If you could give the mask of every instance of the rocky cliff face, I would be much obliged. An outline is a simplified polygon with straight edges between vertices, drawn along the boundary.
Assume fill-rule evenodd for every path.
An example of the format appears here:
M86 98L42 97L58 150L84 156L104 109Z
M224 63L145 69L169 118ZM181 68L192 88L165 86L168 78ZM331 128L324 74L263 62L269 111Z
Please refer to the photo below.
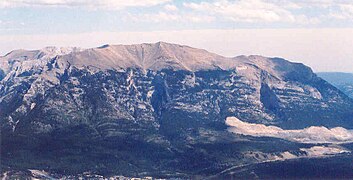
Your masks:
M214 170L221 167L211 167L217 162L224 166L226 153L214 152L209 144L216 143L228 144L226 148L235 149L234 136L226 131L225 119L229 116L236 116L244 121L275 125L285 128L301 128L314 125L353 127L353 102L345 95L325 81L315 75L310 68L298 63L292 63L283 59L257 56L243 56L227 58L199 49L160 42L153 44L123 45L107 45L97 48L83 50L76 48L61 49L51 48L34 51L17 50L0 58L0 122L3 141L2 147L7 147L3 155L8 167L27 167L23 164L13 163L15 159L22 158L22 153L27 151L44 152L47 158L30 155L27 161L22 159L25 164L37 160L34 166L43 168L54 167L61 171L60 161L54 163L54 152L68 158L62 161L71 163L73 171L89 170L93 165L100 166L95 169L100 172L134 174L146 171L168 174L175 167L182 172L190 172L194 168L201 169L210 168ZM85 154L88 159L87 166L74 166L79 154ZM241 161L241 155L234 155L234 159ZM21 147L19 151L16 144Z
M336 87L347 95L351 98L353 99L353 74L351 73L333 72L321 72L317 75L327 81Z

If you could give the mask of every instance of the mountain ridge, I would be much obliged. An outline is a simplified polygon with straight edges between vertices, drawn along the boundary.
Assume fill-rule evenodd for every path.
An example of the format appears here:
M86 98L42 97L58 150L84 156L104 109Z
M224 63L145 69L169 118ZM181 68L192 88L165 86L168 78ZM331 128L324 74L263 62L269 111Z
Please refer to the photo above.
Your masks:
M334 72L317 72L318 76L324 79L339 89L351 98L353 99L353 73Z
M17 51L0 58L0 68L3 72L0 78L0 119L2 156L4 165L9 169L40 169L62 173L78 174L89 171L110 175L120 174L130 176L154 175L158 177L191 177L195 175L209 176L228 168L266 161L266 157L274 158L290 149L297 152L308 146L283 140L248 137L227 131L229 127L226 123L227 117L235 117L246 123L261 124L262 127L275 125L287 133L286 129L301 129L311 126L316 126L353 128L353 101L332 85L320 78L308 67L300 63L293 63L280 58L268 58L260 56L240 56L232 58L224 57L198 49L169 43L154 43L135 45L111 45L83 50L72 48L53 48L44 53L37 51ZM254 153L263 158L253 158Z
M47 47L40 50L15 50L10 52L4 56L0 57L0 63L4 63L1 66L7 73L8 69L4 64L8 58L14 58L20 61L26 60L27 57L29 60L42 59L47 60L58 56L59 60L64 61L61 63L68 63L82 67L85 66L91 66L100 69L113 69L140 68L144 70L158 70L171 68L172 69L179 70L196 71L201 70L224 69L222 70L232 69L237 67L241 69L248 64L256 65L263 69L268 70L268 66L273 66L276 64L271 61L283 62L287 61L281 58L269 58L257 55L251 55L247 56L243 55L234 57L226 57L209 52L203 49L194 48L184 45L173 44L162 42L158 42L156 43L148 43L128 45L105 45L95 48L83 49L75 47L60 48L56 47ZM286 63L292 65L297 65L304 66L302 63ZM96 58L97 61L89 60Z

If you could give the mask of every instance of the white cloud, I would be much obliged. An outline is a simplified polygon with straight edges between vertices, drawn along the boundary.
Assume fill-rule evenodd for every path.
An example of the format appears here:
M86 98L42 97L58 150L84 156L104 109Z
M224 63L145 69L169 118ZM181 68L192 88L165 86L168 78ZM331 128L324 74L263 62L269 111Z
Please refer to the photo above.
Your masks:
M283 3L259 0L240 0L236 1L220 0L216 0L211 2L204 1L200 2L187 2L183 3L184 9L180 11L176 11L179 9L173 4L168 4L164 6L165 11L147 14L135 14L131 16L133 20L159 22L171 20L172 21L188 21L202 23L207 23L218 19L237 22L244 22L251 23L264 22L271 23L280 22L304 24L317 24L320 20L317 18L309 18L303 14L297 15L286 9L284 5L289 5ZM292 3L291 7L296 5Z
M25 28L26 23L21 21L16 21L4 20L0 20L0 31L8 31L8 32L10 31L23 30L24 26Z
M157 22L172 21L178 21L182 18L177 14L172 14L164 12L161 11L161 12L150 14L130 14L129 16L133 21L138 22L140 21L145 22L154 22L159 23Z
M214 21L216 19L212 16L204 15L196 15L190 14L188 15L187 15L183 18L186 20L188 20L192 22L199 23L206 23Z
M353 20L353 3L351 4L343 4L339 5L340 11L341 12L334 12L330 13L330 16L337 19L346 20Z
M322 22L322 20L328 20L327 17L332 18L348 20L353 20L353 1L349 0L299 0L295 1L287 0L238 0L233 1L227 0L213 0L215 1L188 2L184 3L184 7L191 9L191 10L211 15L220 19L237 22L258 23L282 23L305 24L318 24ZM313 9L314 11L323 12L319 15L317 15L308 13L308 9ZM305 9L305 11L295 11L299 9Z
M192 3L184 3L184 6L193 10L206 13L210 13L216 16L233 21L238 22L296 22L296 16L286 9L280 6L275 3L272 3L260 0L245 0L233 1L221 0L219 1L208 2Z
M178 11L178 7L172 4L166 4L164 7L165 10L168 11Z
M1 0L0 5L0 7L11 7L34 6L51 6L74 7L85 7L93 9L122 9L127 7L146 6L153 6L161 4L172 1L170 0Z
M313 19L316 23L318 18L324 19L330 21L333 19L348 20L350 21L353 20L353 1L351 0L298 0L294 1L286 0L281 1L273 0L269 0L276 4L289 10L292 9L299 9L310 8L316 10L314 11L322 12L320 15Z
M297 0L295 1L285 0L281 2L288 3L290 2L295 4L302 8L307 7L315 7L326 8L330 8L334 6L342 5L347 4L353 4L353 1L349 0ZM277 1L275 0L271 0L275 2Z
M353 17L353 4L342 4L344 5L340 5L341 10L348 16L351 18Z
M268 126L261 124L257 124L244 122L235 117L227 117L226 124L230 126L229 131L234 133L253 136L260 137L272 137L284 139L291 141L303 143L348 143L353 142L353 131L340 127L336 127L331 129L321 126L312 126L304 129L292 130L285 130L275 126Z
M353 20L353 0L298 0L294 1L290 0L206 0L196 1L191 2L184 0L183 6L176 6L172 0L0 0L0 8L15 7L75 7L86 8L94 10L100 9L119 10L130 7L145 7L161 5L161 11L152 13L138 13L133 15L132 19L144 18L141 21L161 22L171 20L181 22L181 19L187 18L189 22L208 23L208 22L217 21L244 22L249 24L264 23L270 24L281 23L288 23L301 26L322 24L323 21L327 22L333 19L348 20ZM309 11L316 12L321 13L309 13Z
M203 23L207 23L213 21L215 18L211 16L205 15L201 15L190 13L166 12L168 11L160 11L156 13L135 14L128 14L125 18L126 21L143 22L152 22L156 23L173 22L188 22Z
M311 8L315 9L319 11L323 9L329 10L329 14L324 14L324 12L321 16L321 18L337 19L344 20L353 20L353 1L351 0L298 0L294 2L289 2L288 0L286 1L281 1L283 2L287 2L292 4L294 8L299 9L307 8Z

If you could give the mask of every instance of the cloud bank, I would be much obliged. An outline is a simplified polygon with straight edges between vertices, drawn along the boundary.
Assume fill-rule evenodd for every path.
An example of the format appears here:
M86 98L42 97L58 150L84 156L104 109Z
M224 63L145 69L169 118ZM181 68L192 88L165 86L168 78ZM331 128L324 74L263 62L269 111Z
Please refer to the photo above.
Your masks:
M141 6L144 7L153 6L165 3L171 1L169 0L1 0L0 3L0 7L4 8L4 7L8 8L15 7L27 7L31 6L44 7L48 7L52 6L59 7L80 7L94 9L121 9L129 7L137 7Z
M228 130L233 133L252 136L259 137L272 137L284 139L295 142L304 143L348 143L353 142L353 131L341 127L337 127L330 129L320 126L321 127L316 126L312 126L304 129L292 130L284 130L278 127L274 126L268 126L261 124L256 124L244 122L235 117L228 117L226 120L226 125L230 126Z
M236 22L281 22L305 24L317 24L323 19L339 19L352 20L353 14L353 2L348 0L299 0L295 1L289 0L238 0L234 1L224 0L215 0L214 1L188 2L184 3L184 6L199 12L209 13L224 19ZM321 12L320 15L313 15L309 13L302 13L308 10L315 10Z
M152 11L131 12L126 18L135 21L139 20L144 21L149 21L153 23L158 23L172 21L187 21L201 23L224 22L233 22L254 24L259 23L278 23L302 25L316 25L322 22L329 22L333 20L337 21L346 21L352 22L353 18L353 1L347 0L299 0L295 1L289 0L213 0L188 1L184 0L179 1L175 0L83 0L0 0L0 8L33 7L66 7L81 8L95 10L120 10L131 7L150 7L159 6Z

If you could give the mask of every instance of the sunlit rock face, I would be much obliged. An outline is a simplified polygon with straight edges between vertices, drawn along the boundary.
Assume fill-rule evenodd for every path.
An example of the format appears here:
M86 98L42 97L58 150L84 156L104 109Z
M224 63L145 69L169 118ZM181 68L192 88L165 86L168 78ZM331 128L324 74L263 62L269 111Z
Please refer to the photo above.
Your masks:
M202 143L230 143L234 141L233 135L227 131L226 118L232 116L238 117L241 121L269 125L273 125L283 129L294 129L317 126L353 128L353 102L345 95L325 81L315 75L310 68L298 63L292 63L283 59L258 56L240 56L232 58L225 57L202 50L186 46L161 42L152 44L120 45L107 45L97 48L88 49L72 48L48 48L32 51L16 50L0 58L0 122L2 136L6 138L8 153L13 148L15 140L18 144L27 144L23 148L31 149L34 142L58 142L47 148L64 146L69 149L61 153L74 152L89 153L93 148L103 147L113 154L117 152L112 158L98 158L87 164L87 169L103 159L109 159L121 162L120 170L124 173L123 167L130 167L132 160L119 161L127 154L132 158L136 156L164 167L180 167L185 169L204 168L213 163L201 149L210 147L193 147ZM204 164L190 163L194 158L186 158L185 154L190 151L200 153L196 156ZM145 166L134 166L133 172L155 167ZM110 166L103 161L101 167ZM66 147L70 144L79 142L75 146ZM137 164L146 164L139 161L133 161ZM225 157L216 153L216 157Z
M282 127L305 127L309 125L326 125L331 127L337 125L352 126L352 102L333 87L319 78L307 67L301 64L292 63L278 58L267 58L259 56L241 56L233 58L227 58L202 50L184 46L160 42L155 44L121 45L108 45L98 48L84 50L77 48L47 48L35 51L16 50L1 58L2 79L0 87L1 123L3 128L14 131L22 131L47 132L57 128L74 125L85 124L94 124L94 128L104 129L108 126L114 129L116 125L122 122L129 124L140 124L142 129L147 128L158 129L178 124L184 126L183 121L188 121L188 126L212 124L223 124L225 117L234 115L246 121L259 122L266 124L276 124ZM184 113L189 114L190 120L184 120Z
M261 124L250 123L244 122L235 117L227 117L226 124L230 126L228 130L233 133L259 137L272 137L284 139L291 141L302 143L339 143L337 144L344 143L349 143L353 142L353 130L348 130L341 127L337 127L329 129L325 127L321 126L311 126L303 129L289 130L285 130L281 128L274 126L268 126Z

